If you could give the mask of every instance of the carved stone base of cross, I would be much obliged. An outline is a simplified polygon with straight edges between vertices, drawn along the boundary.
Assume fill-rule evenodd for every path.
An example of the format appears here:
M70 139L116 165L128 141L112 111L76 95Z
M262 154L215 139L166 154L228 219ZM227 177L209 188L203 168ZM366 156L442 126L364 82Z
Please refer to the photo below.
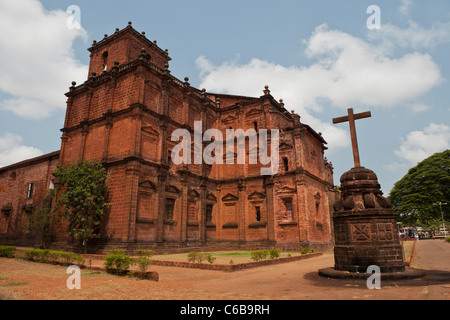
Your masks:
M348 111L348 116L341 117L335 118L333 120L333 124L335 124L345 122L349 122L351 137L353 154L354 162L355 167L361 167L358 147L357 139L355 123L355 120L372 117L371 116L371 111L355 114L354 115L353 108L349 108Z

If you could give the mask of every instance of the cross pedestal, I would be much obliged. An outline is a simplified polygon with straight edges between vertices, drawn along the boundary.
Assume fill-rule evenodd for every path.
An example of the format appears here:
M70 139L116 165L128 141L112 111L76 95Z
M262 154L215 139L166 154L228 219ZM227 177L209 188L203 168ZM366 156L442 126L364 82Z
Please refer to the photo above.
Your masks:
M382 196L381 188L375 173L369 169L362 167L360 163L355 124L355 120L371 117L371 112L354 114L353 109L349 108L347 116L333 119L333 123L349 122L355 167L346 172L341 176L340 195L333 205L334 245L334 255L335 263L334 268L319 269L319 275L336 278L368 278L371 274L366 271L375 266L380 270L382 279L410 279L425 276L422 270L406 269L396 223L396 216L388 199Z

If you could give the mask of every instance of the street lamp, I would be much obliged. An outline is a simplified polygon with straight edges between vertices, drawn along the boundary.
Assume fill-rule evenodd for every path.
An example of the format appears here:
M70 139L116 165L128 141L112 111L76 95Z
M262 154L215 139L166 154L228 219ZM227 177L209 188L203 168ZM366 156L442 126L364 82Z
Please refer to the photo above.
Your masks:
M447 234L444 220L443 214L442 205L447 205L447 203L438 202L440 203L435 203L432 205L439 205L440 207L440 208L442 219L444 231L444 236L448 235Z

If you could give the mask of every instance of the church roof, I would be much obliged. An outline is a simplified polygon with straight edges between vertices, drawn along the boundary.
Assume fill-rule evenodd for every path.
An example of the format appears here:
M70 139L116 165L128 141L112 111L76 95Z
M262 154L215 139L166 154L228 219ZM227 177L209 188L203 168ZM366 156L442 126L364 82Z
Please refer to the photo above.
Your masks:
M22 167L27 166L41 162L59 158L60 150L58 150L53 152L36 157L28 159L3 167L0 168L0 173L4 172L2 171L7 171L12 169L16 169Z

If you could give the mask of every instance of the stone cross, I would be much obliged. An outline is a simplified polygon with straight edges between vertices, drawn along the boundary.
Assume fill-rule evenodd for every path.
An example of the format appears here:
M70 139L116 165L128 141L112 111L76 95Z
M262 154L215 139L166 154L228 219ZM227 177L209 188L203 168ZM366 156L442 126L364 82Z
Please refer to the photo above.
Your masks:
M353 112L353 108L349 108L348 111L348 116L341 117L335 118L333 120L333 124L335 124L345 122L349 122L351 137L353 153L353 155L355 167L360 167L360 161L358 147L357 138L356 133L355 120L372 117L371 116L371 111L355 114Z

